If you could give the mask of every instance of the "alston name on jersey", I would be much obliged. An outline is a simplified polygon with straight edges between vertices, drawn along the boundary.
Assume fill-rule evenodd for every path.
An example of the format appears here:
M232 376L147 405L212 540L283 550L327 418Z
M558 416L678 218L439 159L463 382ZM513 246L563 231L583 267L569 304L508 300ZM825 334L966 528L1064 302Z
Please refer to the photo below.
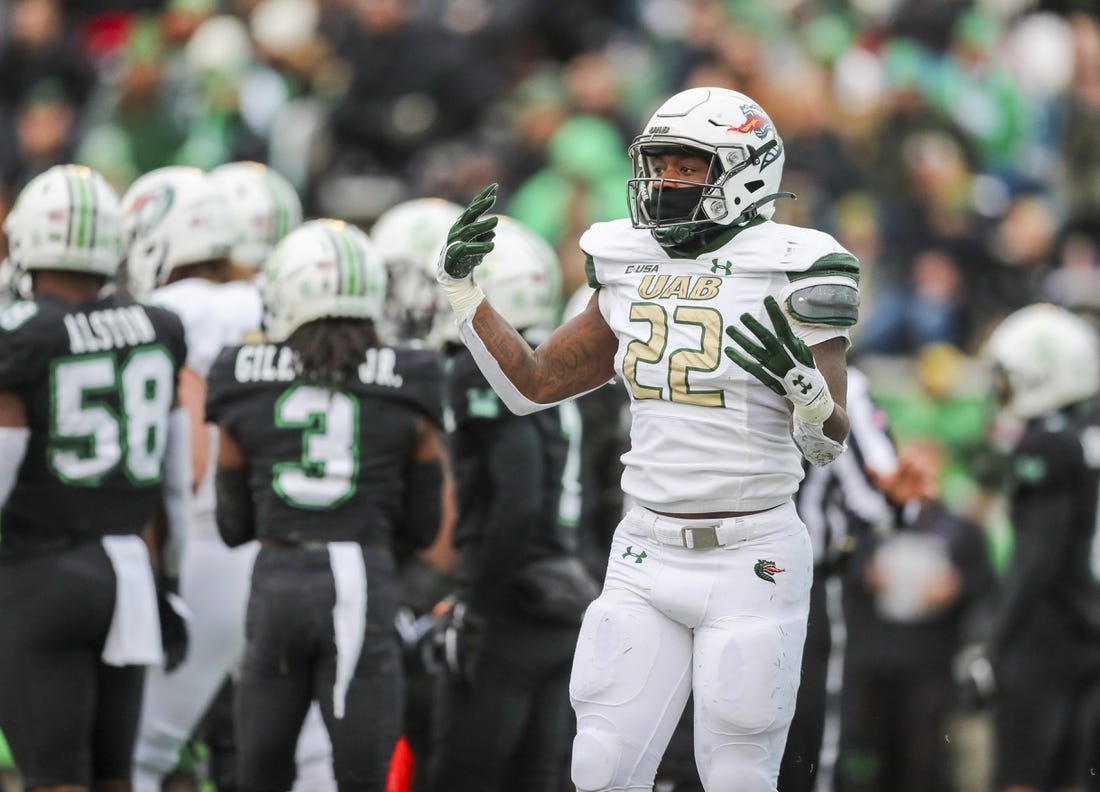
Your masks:
M290 382L298 375L294 353L289 347L266 344L262 345L247 345L240 348L235 361L234 374L239 383L257 382ZM358 371L362 383L399 388L403 383L403 378L395 373L396 355L392 348L369 349Z
M70 351L74 354L105 351L125 347L151 343L156 340L156 331L142 305L132 305L86 312L67 313L63 320L70 342Z

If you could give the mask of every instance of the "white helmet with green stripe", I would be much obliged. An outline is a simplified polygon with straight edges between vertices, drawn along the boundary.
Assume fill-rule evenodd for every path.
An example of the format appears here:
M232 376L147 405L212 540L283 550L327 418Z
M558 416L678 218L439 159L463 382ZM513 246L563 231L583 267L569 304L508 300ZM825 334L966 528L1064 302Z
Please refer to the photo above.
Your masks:
M169 166L153 170L137 179L122 196L123 221L127 247L126 260L128 285L132 294L140 298L168 283L174 269L188 265L228 258L235 236L227 203L208 176L198 168L183 166Z
M283 341L304 324L323 318L368 318L376 321L382 319L387 289L387 273L382 255L363 231L340 220L320 219L304 223L285 237L274 249L261 270L261 287L265 309L265 325L268 337L273 341Z
M237 240L233 246L231 256L236 263L259 269L270 252L283 237L302 222L303 211L300 199L294 187L283 175L267 165L249 160L223 164L210 171L209 176L228 201L237 234Z
M18 278L18 273L39 269L62 270L97 274L110 278L116 274L122 257L122 221L119 200L114 190L98 172L83 166L67 164L54 166L31 180L19 194L4 222L4 229L8 237L8 260L14 266L13 277Z

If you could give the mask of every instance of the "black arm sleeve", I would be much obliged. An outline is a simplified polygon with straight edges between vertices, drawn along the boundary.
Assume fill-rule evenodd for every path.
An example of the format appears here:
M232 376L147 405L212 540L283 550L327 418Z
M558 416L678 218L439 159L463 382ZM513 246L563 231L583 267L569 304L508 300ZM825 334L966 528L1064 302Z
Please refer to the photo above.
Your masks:
M1026 497L1018 502L1014 511L1015 542L1012 567L1003 580L1002 603L993 638L994 647L1001 648L1012 644L1017 630L1031 608L1042 600L1041 593L1050 588L1061 572L1072 523L1072 500L1063 489L1043 491L1033 487Z
M248 469L244 468L223 469L218 468L215 481L217 499L216 516L219 532L224 542L230 547L239 546L256 537L255 522L251 491L248 484Z
M413 462L407 467L404 506L404 519L401 538L413 547L419 549L428 547L437 537L442 517L443 479L443 462L437 459L424 462Z
M497 422L489 432L490 440L487 449L492 491L492 501L481 529L477 556L473 559L464 559L471 586L471 604L477 611L499 598L509 582L510 574L528 541L527 537L539 522L544 468L537 429L531 420L516 419Z

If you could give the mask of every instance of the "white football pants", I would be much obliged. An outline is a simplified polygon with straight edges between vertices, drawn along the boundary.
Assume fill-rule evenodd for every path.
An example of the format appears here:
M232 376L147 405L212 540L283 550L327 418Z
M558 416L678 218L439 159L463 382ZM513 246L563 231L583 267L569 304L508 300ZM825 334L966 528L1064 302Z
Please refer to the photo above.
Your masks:
M181 562L180 593L191 611L188 652L185 661L168 675L161 666L147 668L141 721L135 747L134 792L160 792L162 778L176 766L181 748L189 738L229 673L237 672L245 646L245 618L253 566L259 545L255 542L229 549L209 520L195 519ZM318 704L314 703L305 719L296 752L298 773L294 788L298 792L335 792L331 746Z
M691 691L694 696L695 755L702 782L707 792L774 792L799 682L812 576L812 554L808 533L790 502L760 514L717 521L672 519L635 506L622 520L614 536L604 588L585 613L569 685L579 729L573 745L572 778L579 792L652 790L657 767ZM725 546L702 549L709 537L716 537Z

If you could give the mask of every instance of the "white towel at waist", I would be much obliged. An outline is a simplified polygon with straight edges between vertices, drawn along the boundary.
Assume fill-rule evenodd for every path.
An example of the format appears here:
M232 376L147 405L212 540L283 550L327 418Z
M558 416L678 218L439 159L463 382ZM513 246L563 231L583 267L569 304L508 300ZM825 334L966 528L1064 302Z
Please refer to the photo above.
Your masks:
M163 662L163 655L154 577L147 548L141 537L136 535L103 536L101 542L114 570L116 579L116 592L113 616L101 657L104 663L115 666L136 665L154 665Z
M330 542L328 547L336 594L332 617L336 649L336 669L333 697L334 717L343 718L345 710L345 699L359 659L365 634L367 611L367 578L362 548L357 542Z

